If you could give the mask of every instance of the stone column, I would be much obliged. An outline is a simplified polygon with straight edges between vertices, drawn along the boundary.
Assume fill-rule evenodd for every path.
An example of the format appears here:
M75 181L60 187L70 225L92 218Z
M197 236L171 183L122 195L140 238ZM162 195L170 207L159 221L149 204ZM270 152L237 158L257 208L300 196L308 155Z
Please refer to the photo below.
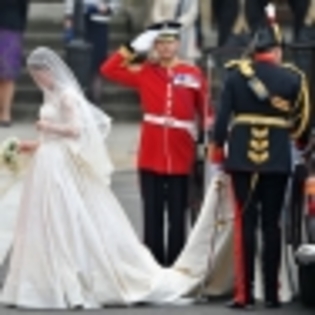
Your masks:
M212 46L215 44L214 37L215 32L214 31L213 25L214 25L213 21L212 10L212 0L199 0L200 2L201 17L202 25L202 31L204 39L204 43L206 47Z

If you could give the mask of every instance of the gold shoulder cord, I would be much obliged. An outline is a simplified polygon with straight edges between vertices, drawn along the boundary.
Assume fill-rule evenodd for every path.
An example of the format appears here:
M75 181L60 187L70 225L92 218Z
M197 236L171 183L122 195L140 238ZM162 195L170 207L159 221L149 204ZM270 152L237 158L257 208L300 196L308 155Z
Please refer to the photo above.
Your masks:
M249 77L254 75L254 72L251 66L251 60L249 59L245 59L245 58L243 59L234 59L227 62L224 66L226 69L237 68L239 69L244 76Z
M239 60L237 59L233 59L231 60L230 60L224 64L224 68L229 69L236 67L239 63Z
M253 198L257 188L259 181L260 177L258 172L256 172L252 174L250 181L250 188L246 199L243 206L242 207L243 213L247 211L248 211L248 207Z
M287 63L282 65L285 67L293 71L298 74L301 78L301 86L299 94L297 99L295 103L295 108L299 109L299 111L296 118L300 120L299 125L291 134L291 138L295 139L299 138L306 128L310 118L310 100L307 80L306 75L299 68L292 64Z

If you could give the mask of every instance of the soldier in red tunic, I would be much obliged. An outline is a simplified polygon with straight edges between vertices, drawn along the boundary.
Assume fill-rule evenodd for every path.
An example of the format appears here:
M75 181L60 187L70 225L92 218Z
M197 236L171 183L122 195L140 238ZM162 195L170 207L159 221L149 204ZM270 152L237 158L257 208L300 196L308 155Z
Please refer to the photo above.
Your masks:
M128 45L122 47L109 58L101 67L101 72L103 76L137 90L140 95L143 117L140 148L138 158L138 163L141 193L144 211L144 232L145 242L160 263L167 265L172 264L181 250L185 240L185 214L188 207L188 195L189 177L195 157L195 138L198 125L205 128L207 117L211 117L208 100L207 83L200 69L183 61L178 58L180 24L173 22L166 22L153 25ZM139 65L132 65L132 60L141 53L146 53L152 49L157 57L153 60L147 59ZM165 225L165 210L167 214L168 240L166 250L164 245Z

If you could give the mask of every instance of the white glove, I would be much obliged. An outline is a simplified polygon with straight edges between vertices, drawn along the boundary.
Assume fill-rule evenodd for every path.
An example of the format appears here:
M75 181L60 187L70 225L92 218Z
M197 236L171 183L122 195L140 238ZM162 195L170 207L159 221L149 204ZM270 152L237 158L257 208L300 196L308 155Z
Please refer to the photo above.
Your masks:
M268 18L272 20L275 20L276 16L276 7L273 3L269 3L265 8L265 11Z
M140 34L136 39L131 42L130 46L138 53L145 53L149 51L152 47L154 42L158 36L159 35L159 31L157 30L146 30L146 31Z
M296 253L296 256L299 261L300 262L306 264L315 262L315 245L311 244L304 244L303 246L302 244Z

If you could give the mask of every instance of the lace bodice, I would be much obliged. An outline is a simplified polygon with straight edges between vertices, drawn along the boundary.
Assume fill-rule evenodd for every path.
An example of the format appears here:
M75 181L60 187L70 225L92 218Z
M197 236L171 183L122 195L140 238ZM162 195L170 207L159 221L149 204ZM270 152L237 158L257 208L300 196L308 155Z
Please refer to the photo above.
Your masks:
M46 103L42 105L40 109L40 119L43 120L51 121L56 123L60 122L61 119L60 114L56 105L51 103Z
M55 103L51 102L51 103L48 102L43 104L40 109L39 116L40 120L44 120L52 123L55 125L70 125L72 121L68 121L60 107L60 104ZM54 130L51 130L47 131L41 131L40 133L40 137L42 141L49 140L60 139L65 138L61 135L63 134L58 133Z

